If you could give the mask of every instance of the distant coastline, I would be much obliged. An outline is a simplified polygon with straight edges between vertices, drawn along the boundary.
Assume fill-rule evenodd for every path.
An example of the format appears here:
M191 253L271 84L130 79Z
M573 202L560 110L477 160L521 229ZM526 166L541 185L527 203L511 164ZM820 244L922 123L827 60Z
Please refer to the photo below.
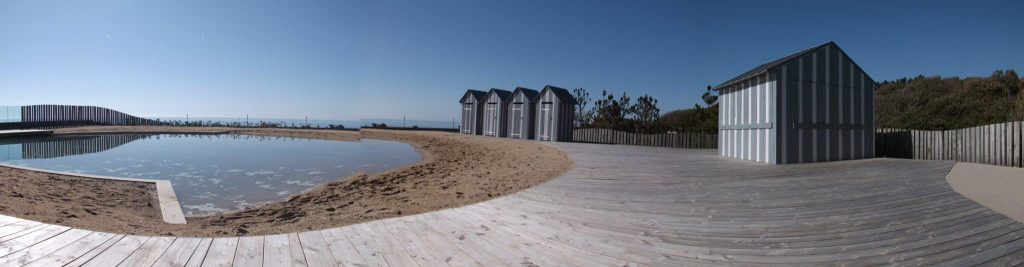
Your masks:
M311 119L307 120L302 118L295 119L277 118L258 118L252 117L247 120L244 116L240 118L222 117L145 117L148 119L159 120L163 122L173 121L190 122L196 122L200 121L204 122L228 124L237 123L243 125L247 123L254 126L258 125L262 122L267 123L273 123L289 127L293 126L300 127L308 123L311 128L328 128L332 125L343 125L345 129L357 129L361 127L369 127L374 124L385 124L390 127L407 128L417 127L420 128L436 128L441 129L454 128L458 128L458 122L448 121L416 120L390 119L372 119L350 120Z

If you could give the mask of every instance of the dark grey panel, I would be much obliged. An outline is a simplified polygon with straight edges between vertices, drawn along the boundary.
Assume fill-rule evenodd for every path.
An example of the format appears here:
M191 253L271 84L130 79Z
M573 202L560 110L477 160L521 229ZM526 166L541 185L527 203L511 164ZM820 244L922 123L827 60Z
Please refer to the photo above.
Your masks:
M813 80L813 56L806 56L800 59L802 63L801 70L801 84L802 88L801 93L801 97L803 98L801 116L803 123L812 122L813 104L812 93L814 89L809 81ZM802 129L798 129L800 136L799 144L800 148L799 162L810 162L813 154L812 131Z
M827 84L829 109L828 107L828 123L838 123L839 113L838 104L839 106L839 78L838 61L840 53L838 49L832 49L830 46L828 58L828 79ZM841 145L839 137L841 129L834 129L829 131L828 144L830 146L829 155L829 160L832 161L840 159L839 153Z
M826 78L826 61L827 55L824 48L814 54L815 60L814 82L815 88L815 106L814 123L822 123L825 121L826 109L826 89L827 84ZM828 142L825 129L816 129L811 132L816 137L812 139L814 152L814 161L823 161L827 160L827 149Z
M787 119L787 125L784 126L787 132L785 137L787 140L787 144L783 149L786 155L786 163L797 163L799 159L798 131L792 126L801 121L799 119L798 107L803 104L799 101L798 95L802 92L799 91L800 85L799 74L800 70L798 62L794 61L786 65L786 92L787 104L784 108L787 114L783 114Z
M875 87L874 83L868 84L868 92L865 93L866 101L867 108L866 109L868 116L866 116L867 121L865 124L867 136L867 142L866 146L868 149L865 156L868 157L875 157L875 136L874 132L876 127L874 119L874 92Z
M861 114L862 110L863 94L861 78L861 73L855 71L853 79L853 95L852 100L854 105L853 108L853 118L855 123L863 123ZM853 142L850 144L853 145L853 156L858 159L863 157L863 139L864 131L862 130L858 131L854 129Z

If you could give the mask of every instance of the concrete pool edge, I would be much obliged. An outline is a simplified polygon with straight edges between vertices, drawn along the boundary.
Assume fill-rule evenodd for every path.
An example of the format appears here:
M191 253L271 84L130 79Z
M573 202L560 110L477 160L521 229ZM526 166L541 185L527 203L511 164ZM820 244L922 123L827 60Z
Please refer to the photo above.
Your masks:
M29 171L36 172L69 176L87 178L120 181L137 182L152 183L156 185L157 206L160 211L161 215L163 221L170 224L186 224L187 222L175 193L171 184L168 180L142 179L82 174L47 170L0 163L0 167L4 167Z

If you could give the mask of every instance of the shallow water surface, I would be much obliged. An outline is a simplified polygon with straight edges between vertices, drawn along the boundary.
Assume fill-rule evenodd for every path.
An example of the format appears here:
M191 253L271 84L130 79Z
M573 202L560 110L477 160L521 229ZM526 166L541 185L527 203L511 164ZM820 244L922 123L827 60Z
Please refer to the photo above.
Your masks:
M149 135L137 134L62 136L40 138L4 140L0 145L0 162L19 166L83 174L150 179L162 179L170 181L186 215L200 215L241 209L262 202L281 200L319 185L361 172L374 173L418 162L422 156L410 145L399 142L365 139L355 142L229 134L215 135L192 135L170 134Z

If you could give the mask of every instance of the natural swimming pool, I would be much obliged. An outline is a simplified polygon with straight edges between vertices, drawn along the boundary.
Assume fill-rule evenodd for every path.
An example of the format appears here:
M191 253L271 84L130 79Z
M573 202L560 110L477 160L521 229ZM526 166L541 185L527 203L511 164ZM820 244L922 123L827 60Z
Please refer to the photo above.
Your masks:
M110 135L57 136L53 137L3 140L0 144L0 162L11 165L74 173L133 178L170 180L185 214L191 216L243 209L262 202L282 200L317 186L361 172L374 173L419 162L421 156L411 145L399 142L367 139L356 141L339 141L231 134L207 135L164 134L116 134Z

